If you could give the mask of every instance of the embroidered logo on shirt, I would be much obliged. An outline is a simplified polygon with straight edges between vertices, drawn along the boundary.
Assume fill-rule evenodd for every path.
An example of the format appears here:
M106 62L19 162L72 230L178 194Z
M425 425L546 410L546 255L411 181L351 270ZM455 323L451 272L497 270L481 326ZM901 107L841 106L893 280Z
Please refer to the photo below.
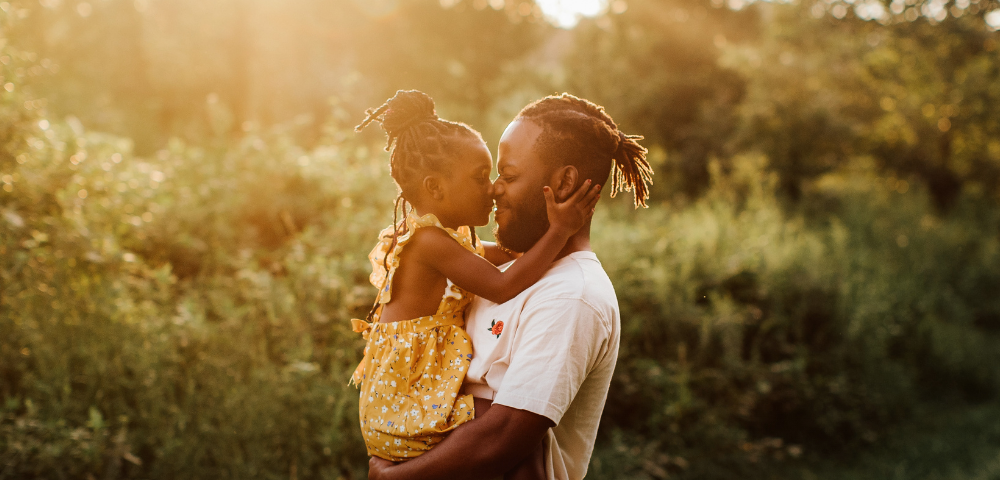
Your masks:
M503 321L498 322L494 319L491 324L488 328L489 331L498 338L501 334L503 330Z

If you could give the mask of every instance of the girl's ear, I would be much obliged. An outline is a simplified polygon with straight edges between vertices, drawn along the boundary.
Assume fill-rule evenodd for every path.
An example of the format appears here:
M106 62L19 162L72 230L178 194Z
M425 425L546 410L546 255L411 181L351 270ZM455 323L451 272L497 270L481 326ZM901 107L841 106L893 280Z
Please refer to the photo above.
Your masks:
M553 190L555 198L558 202L564 201L577 191L579 186L580 178L578 169L574 166L570 165L566 165L555 170L552 175L550 185Z
M433 175L427 175L423 180L421 186L425 195L436 200L442 200L444 196L444 190L439 178Z

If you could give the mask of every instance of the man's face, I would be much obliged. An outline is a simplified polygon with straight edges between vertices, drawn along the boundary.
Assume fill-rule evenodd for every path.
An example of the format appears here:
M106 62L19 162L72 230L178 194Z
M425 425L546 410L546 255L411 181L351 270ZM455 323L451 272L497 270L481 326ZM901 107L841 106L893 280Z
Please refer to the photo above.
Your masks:
M498 177L494 183L494 197L496 204L495 220L497 227L494 233L498 243L503 247L518 252L524 252L531 248L545 233L549 227L544 196L542 189L548 182L551 168L539 157L535 148L535 141L542 132L541 127L527 120L519 119L509 124L501 138L498 151Z

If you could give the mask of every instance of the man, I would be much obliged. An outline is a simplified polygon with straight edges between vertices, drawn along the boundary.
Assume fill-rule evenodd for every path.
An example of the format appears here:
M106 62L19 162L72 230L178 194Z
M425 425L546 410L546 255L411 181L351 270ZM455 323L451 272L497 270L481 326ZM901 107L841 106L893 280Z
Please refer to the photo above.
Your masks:
M620 325L618 305L612 285L590 247L590 225L589 221L567 244L542 279L510 301L498 305L477 297L470 310L466 327L473 341L474 355L466 380L466 391L476 396L476 418L458 428L434 449L408 462L393 464L373 456L370 465L370 479L481 479L498 477L527 461L528 468L545 469L542 477L554 480L580 480L586 473L619 349ZM603 185L613 170L611 197L621 190L635 190L635 204L645 206L652 171L645 159L646 150L635 141L642 138L623 134L601 107L569 94L543 98L525 107L503 133L498 152L498 178L494 183L498 245L513 252L526 252L549 228L542 186L549 186L560 202L571 196L587 179Z

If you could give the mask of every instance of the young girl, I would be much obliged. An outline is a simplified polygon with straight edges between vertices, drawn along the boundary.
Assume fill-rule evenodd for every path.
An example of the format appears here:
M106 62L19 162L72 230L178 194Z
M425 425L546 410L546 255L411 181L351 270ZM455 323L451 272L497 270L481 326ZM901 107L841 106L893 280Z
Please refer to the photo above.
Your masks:
M377 120L389 136L385 150L391 150L390 173L400 189L394 212L402 207L403 219L382 231L379 242L369 256L373 267L370 281L380 290L367 321L353 319L354 329L367 339L364 358L351 378L360 390L359 412L362 432L369 454L396 462L416 457L440 442L453 429L474 417L473 398L459 393L472 355L472 345L463 328L465 311L474 293L499 304L511 299L540 278L571 235L581 228L596 204L601 187L586 183L564 203L556 203L551 189L543 187L550 225L546 234L503 273L494 266L511 259L496 246L478 242L471 227L488 223L492 209L491 154L480 134L467 125L437 118L432 98L419 91L401 91L377 109L369 109L358 131Z

